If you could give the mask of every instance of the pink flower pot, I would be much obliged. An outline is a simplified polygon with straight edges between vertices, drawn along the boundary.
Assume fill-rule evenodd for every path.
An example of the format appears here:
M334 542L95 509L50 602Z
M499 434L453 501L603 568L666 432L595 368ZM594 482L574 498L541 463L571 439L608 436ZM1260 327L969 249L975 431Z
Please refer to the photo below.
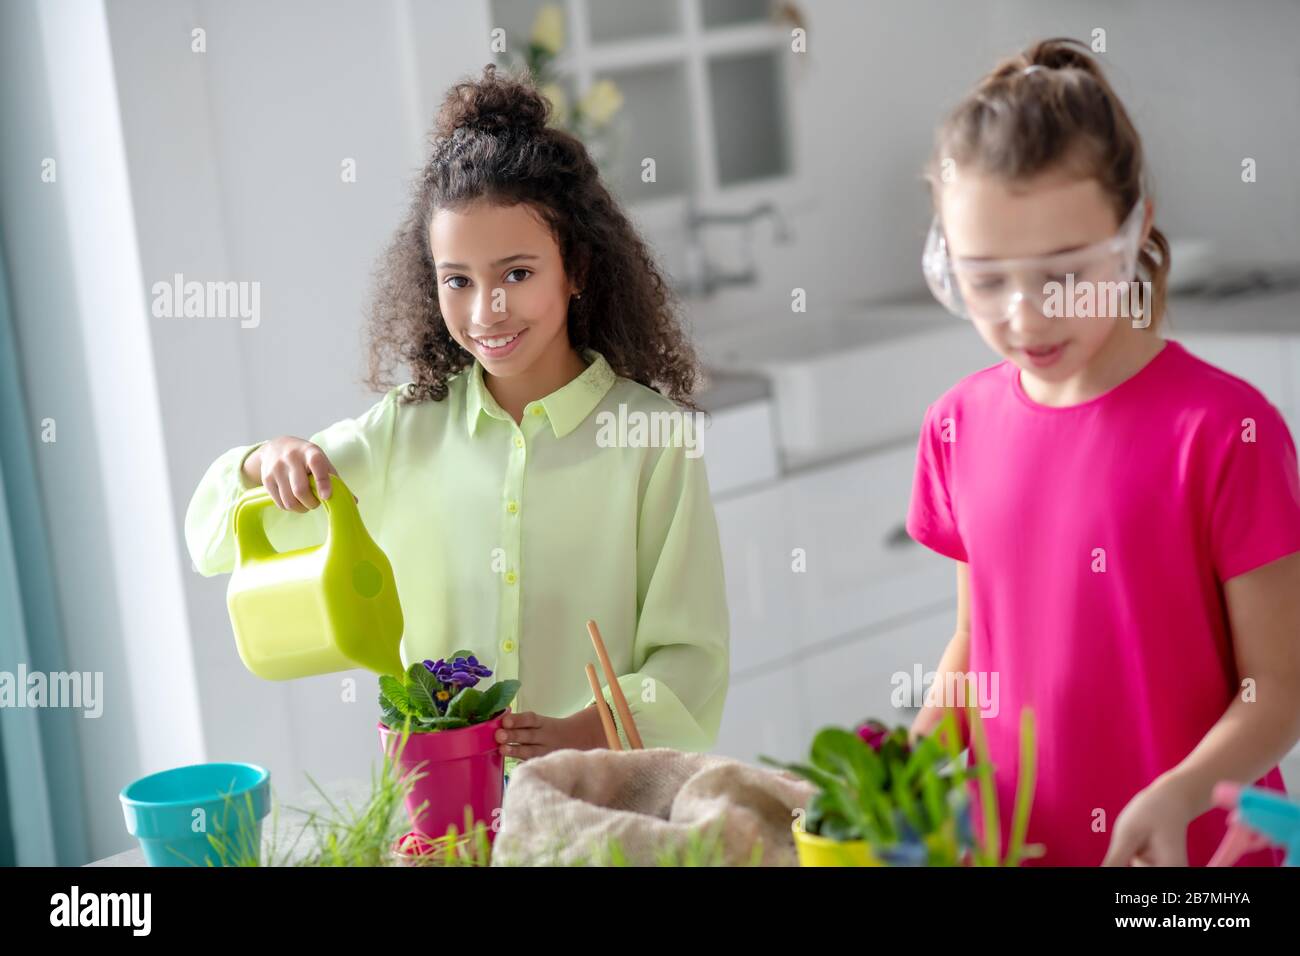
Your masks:
M413 772L421 775L414 782L406 802L414 829L432 838L442 837L452 825L464 832L466 806L472 811L473 821L487 824L489 841L494 837L494 814L501 807L503 794L504 758L494 737L505 712L491 720L465 728L424 733L411 733L397 761L404 778ZM401 733L379 723L381 747L384 752L395 756L401 741Z

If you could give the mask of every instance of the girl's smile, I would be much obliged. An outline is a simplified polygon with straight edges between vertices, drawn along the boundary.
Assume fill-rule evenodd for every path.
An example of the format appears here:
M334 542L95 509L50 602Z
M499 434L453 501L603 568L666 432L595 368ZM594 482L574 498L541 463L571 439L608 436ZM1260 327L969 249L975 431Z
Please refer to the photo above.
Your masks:
M472 333L467 333L475 345L477 353L484 359L501 359L512 353L518 345L520 340L528 330L524 328L514 332L506 333L495 333L479 335Z

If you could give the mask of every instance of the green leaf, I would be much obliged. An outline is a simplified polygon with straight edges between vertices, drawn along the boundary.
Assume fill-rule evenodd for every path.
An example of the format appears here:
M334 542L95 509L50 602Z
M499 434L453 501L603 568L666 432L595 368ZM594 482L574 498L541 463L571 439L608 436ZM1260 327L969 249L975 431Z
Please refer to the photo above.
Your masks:
M851 771L857 786L864 791L882 791L888 784L888 771L879 754L869 745L855 734L850 735L857 740L857 744L850 747L848 751Z
M791 772L803 777L824 790L837 785L838 781L834 776L819 768L802 764L781 762L765 756L760 756L760 761L772 766Z
M865 804L863 792L834 782L825 792L828 803L834 810L836 815L844 819L854 839L872 839L876 837L880 828L871 809Z
M911 791L911 785L904 777L901 764L895 761L891 766L890 772L893 782L890 793L894 803L901 811L904 817L918 833L926 832L925 822L919 811L916 801Z
M517 694L520 684L519 680L510 679L495 682L484 694L480 709L483 721L489 719L510 705Z
M381 693L378 699L381 710L381 719L383 723L391 729L398 729L404 721L405 716L402 712L392 705L384 695Z
M426 716L439 716L441 712L437 705L437 694L443 690L443 685L418 661L407 669L407 684L408 692L412 700Z
M841 817L833 817L827 819L819 830L815 831L819 835L835 841L844 842L867 839L867 835L860 832L854 827Z
M868 795L868 799L875 812L875 824L879 832L878 840L883 843L892 843L897 841L898 837L894 822L893 806L883 793L876 791Z
M943 784L932 766L923 766L921 781L921 792L928 819L929 826L925 832L932 832L939 829L949 817L949 808L944 796Z
M382 675L379 679L382 697L388 701L392 707L404 715L417 715L417 710L410 698L404 685L394 677L390 675Z
M955 711L949 709L932 733L925 738L937 740L947 753L949 764L952 768L953 786L959 786L964 784L968 776L966 768L961 759L961 738L959 721Z
M419 716L435 717L440 715L434 698L427 686L419 682L412 682L407 689L412 703L417 710Z
M454 696L448 705L446 715L453 718L462 718L472 722L476 720L481 720L481 704L485 694L472 687L465 687Z
M878 753L887 768L894 764L905 765L908 761L906 734L900 730L891 733L882 740Z
M1025 853L1024 841L1026 837L1036 781L1036 734L1034 716L1031 708L1021 710L1019 769L1014 801L1011 831L1005 864L1009 866L1018 866Z
M423 717L419 719L420 727L435 730L445 730L456 729L469 726L469 721L462 718L456 718L444 716L436 717Z
M933 768L943 765L948 758L937 741L929 736L920 739L907 760L906 773L910 779L919 776L924 768Z
M825 727L815 735L811 750L810 758L813 765L842 777L862 783L869 778L877 787L884 783L882 770L877 774L872 774L872 763L879 764L875 754L857 733L837 727Z
M818 791L811 796L808 802L803 823L805 831L814 834L822 834L824 826L835 821L838 815L834 808L828 808L823 793Z
M436 679L422 663L417 661L409 665L405 673L406 684L419 682L430 684L437 684Z
M993 778L993 766L990 759L988 746L980 714L973 703L967 706L972 745L976 760L975 773L978 779L980 798L984 816L984 844L980 849L980 857L984 865L998 866L1002 860L1000 841L1000 818Z
M464 658L468 658L472 656L476 656L472 650L461 649L453 652L445 657L444 660L450 662L459 657Z

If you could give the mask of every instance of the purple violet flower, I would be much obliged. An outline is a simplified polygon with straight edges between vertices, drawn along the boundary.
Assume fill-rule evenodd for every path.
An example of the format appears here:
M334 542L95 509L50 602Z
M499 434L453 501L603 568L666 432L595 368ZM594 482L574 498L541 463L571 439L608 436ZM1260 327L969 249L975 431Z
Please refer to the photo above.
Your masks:
M450 687L462 688L475 686L481 679L492 676L492 671L479 663L474 655L467 658L459 656L452 661L441 659L434 661L424 661L425 666L442 685Z

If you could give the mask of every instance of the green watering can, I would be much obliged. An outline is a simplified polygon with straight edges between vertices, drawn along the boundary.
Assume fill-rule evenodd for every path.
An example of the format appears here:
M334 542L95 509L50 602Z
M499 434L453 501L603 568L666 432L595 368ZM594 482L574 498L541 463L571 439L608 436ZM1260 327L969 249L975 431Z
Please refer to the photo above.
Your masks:
M233 517L236 546L236 563L228 586L227 603L240 657L251 673L268 680L284 680L364 667L379 674L403 674L399 650L404 624L391 563L365 529L352 494L338 474L333 474L331 498L322 502L328 517L327 537L322 545L278 553L268 539L263 522L266 512L277 506L263 487L248 490L237 502ZM317 493L313 475L310 488Z

